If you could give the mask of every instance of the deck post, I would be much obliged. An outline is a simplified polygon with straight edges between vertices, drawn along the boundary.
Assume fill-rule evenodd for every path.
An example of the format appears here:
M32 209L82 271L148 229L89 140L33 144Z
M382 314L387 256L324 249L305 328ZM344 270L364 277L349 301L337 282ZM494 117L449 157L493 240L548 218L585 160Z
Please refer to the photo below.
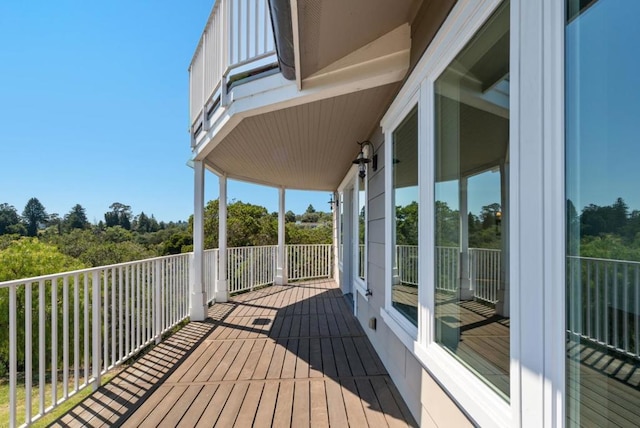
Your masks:
M227 267L227 177L223 175L219 177L219 222L218 263L218 276L215 289L215 302L228 302Z
M460 249L459 268L460 276L459 280L460 292L460 298L463 300L472 300L474 297L474 285L472 280L470 280L469 269L469 236L468 213L468 177L460 177L459 192L460 238Z
M329 277L332 277L337 284L340 284L339 269L339 253L340 225L339 221L340 217L340 211L339 194L336 190L333 194L332 198L333 202L332 206L333 220L332 249L329 255L330 259L329 264L332 268L333 272L329 272ZM331 264L331 260L333 260L333 264Z
M207 313L207 298L204 285L204 165L203 161L196 160L193 162L194 168L194 211L193 234L193 260L190 271L190 307L189 312L191 321L204 321Z
M279 187L279 202L278 225L278 244L277 259L275 283L277 285L283 285L287 283L287 263L286 258L285 235L285 187Z
M508 271L509 273L509 224L508 199L509 190L508 169L508 165L505 160L502 160L500 166L501 194L501 222L500 226L501 239L500 282L498 286L498 291L496 307L496 313L506 317L510 317L510 311L509 302L510 296Z

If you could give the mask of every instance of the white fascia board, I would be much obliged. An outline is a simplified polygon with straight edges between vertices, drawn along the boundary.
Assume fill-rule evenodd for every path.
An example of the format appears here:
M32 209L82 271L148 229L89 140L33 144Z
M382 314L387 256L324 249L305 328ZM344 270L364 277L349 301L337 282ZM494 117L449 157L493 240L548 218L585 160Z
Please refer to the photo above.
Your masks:
M294 61L296 80L296 85L298 90L302 90L301 75L300 41L299 32L299 25L298 4L298 0L290 0L290 4L292 24L293 45L294 51Z

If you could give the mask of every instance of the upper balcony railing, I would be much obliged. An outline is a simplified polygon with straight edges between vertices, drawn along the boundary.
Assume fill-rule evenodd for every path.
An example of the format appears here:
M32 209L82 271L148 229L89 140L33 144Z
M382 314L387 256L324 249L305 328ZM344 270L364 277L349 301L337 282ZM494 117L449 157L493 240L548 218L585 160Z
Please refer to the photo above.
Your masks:
M205 126L208 118L217 105L225 105L229 81L232 76L250 72L276 63L275 45L267 0L216 0L189 67L190 79L190 129L192 134L197 134L199 129Z

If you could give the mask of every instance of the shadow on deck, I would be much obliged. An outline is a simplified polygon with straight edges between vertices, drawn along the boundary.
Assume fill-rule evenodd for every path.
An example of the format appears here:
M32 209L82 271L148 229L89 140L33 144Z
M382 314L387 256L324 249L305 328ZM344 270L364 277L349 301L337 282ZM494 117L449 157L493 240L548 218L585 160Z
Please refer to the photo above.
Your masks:
M334 282L323 280L284 286L274 286L234 297L231 302L212 306L207 322L189 324L145 355L57 421L52 426L285 426L417 426L378 357Z

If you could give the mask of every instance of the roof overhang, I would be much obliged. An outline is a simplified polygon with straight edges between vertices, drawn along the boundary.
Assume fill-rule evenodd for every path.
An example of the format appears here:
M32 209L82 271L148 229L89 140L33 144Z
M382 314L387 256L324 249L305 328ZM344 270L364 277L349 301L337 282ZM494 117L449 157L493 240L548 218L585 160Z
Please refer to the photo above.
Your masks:
M241 180L280 187L313 190L335 190L348 170L359 149L355 142L368 139L378 126L380 120L396 93L409 68L410 32L408 24L403 24L307 77L300 91L295 81L286 80L281 74L274 74L237 85L229 93L230 103L224 108L218 109L208 121L203 132L196 138L194 158L205 161L208 168L221 175Z

